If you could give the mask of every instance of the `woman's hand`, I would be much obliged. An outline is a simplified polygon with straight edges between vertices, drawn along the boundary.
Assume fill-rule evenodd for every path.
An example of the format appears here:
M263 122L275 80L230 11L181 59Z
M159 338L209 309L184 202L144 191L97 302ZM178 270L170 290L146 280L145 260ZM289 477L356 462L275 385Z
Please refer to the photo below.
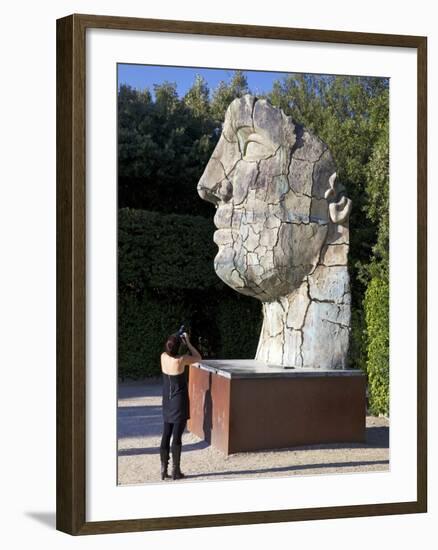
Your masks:
M181 336L181 341L187 346L189 353L188 355L183 355L181 359L184 365L191 365L198 362L202 359L201 355L197 349L190 343L189 337L187 333L183 333Z

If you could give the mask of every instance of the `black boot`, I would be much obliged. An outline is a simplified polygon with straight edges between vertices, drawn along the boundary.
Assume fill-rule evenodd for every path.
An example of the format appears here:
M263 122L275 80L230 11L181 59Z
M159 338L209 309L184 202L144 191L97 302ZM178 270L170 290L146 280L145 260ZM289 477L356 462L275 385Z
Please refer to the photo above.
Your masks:
M163 480L170 477L168 474L168 472L169 450L160 448L161 469L161 479Z
M180 467L181 447L183 446L179 445L172 445L172 476L174 480L180 479L185 477L185 475L181 472Z

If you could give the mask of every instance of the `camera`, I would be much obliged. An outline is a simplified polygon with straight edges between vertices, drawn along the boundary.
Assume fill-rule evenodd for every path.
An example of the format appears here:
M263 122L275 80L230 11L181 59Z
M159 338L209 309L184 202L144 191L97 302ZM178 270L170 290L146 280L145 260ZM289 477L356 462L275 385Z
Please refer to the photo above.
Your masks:
M181 325L177 333L177 335L180 339L182 337L185 332L186 332L185 327L184 325Z

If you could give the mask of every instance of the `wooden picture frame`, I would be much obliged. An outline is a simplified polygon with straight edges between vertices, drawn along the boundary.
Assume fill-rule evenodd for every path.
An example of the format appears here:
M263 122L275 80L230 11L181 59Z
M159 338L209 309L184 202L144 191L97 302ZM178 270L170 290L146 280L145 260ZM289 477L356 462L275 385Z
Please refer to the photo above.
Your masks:
M280 522L427 512L427 277L426 272L427 228L427 41L425 37L225 24L86 15L76 14L57 20L57 529L73 535ZM90 522L86 521L86 357L85 351L86 329L86 258L85 173L86 155L85 138L86 116L85 101L86 57L85 34L91 28L252 38L414 48L417 53L417 207L418 225L417 254L417 381L417 500L380 504L216 514Z

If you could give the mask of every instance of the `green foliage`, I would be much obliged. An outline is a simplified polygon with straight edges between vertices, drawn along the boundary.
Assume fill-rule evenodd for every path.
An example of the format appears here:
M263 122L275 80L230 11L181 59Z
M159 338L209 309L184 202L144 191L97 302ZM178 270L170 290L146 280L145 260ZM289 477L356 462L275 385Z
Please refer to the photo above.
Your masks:
M156 354L168 332L176 329L182 315L186 315L212 355L224 357L247 357L254 354L260 326L260 303L256 300L241 296L222 284L213 271L213 259L217 249L212 241L214 207L197 196L196 185L218 140L226 109L233 99L250 92L244 73L236 71L229 82L222 82L211 92L202 77L198 76L183 98L178 97L175 83L166 82L154 87L154 97L148 90L140 91L122 85L119 91L119 205L122 209L119 222L119 302L124 321L120 325L120 359L123 372L156 373ZM378 281L383 281L381 291L387 288L389 259L389 89L387 80L370 77L311 75L287 75L265 95L274 104L315 133L328 144L336 162L338 178L353 201L353 210L350 220L350 238L349 266L352 294L352 332L350 350L350 365L368 371L370 399L375 412L387 412L387 385L389 349L388 318L382 303L376 298ZM146 329L136 337L135 327L142 323ZM172 217L160 215L157 212L181 215ZM156 212L140 212L131 208ZM161 318L168 320L164 328Z
M175 84L167 83L154 87L156 101L152 101L151 93L134 90L127 86L120 86L118 103L119 123L118 149L119 207L128 207L178 213L193 213L193 209L205 216L211 216L211 209L208 204L200 200L196 191L196 184L218 140L217 127L209 117L209 111L206 97L208 93L202 80L198 80L182 101L178 98Z
M210 113L209 94L209 89L203 77L198 74L192 87L183 98L183 101L186 106L191 112L192 116L202 122L207 121Z
M368 343L367 352L366 371L368 376L369 390L369 399L370 409L373 414L389 415L389 288L388 279L376 278L371 279L366 292L364 301Z
M118 372L120 377L138 378L145 376L157 376L160 372L160 355L163 350L165 340L170 333L176 332L185 316L191 312L186 309L189 304L184 303L183 296L175 293L171 297L161 298L153 293L145 291L137 295L133 292L119 292L118 301Z
M261 304L256 300L239 295L221 282L214 272L213 261L217 249L212 240L214 227L211 221L200 216L178 215L167 215L141 210L121 209L119 213L118 328L118 354L119 376L137 378L137 377L158 375L160 371L159 359L166 338L183 323L191 329L193 341L201 350L204 357L243 358L255 355L261 324Z
M211 114L216 123L220 127L224 120L226 110L230 104L235 98L240 97L250 92L246 78L242 71L235 71L234 75L230 83L228 84L224 81L220 82L214 92L211 102Z
M243 296L228 288L222 295L221 299L217 306L215 313L215 321L220 338L217 356L224 359L247 359L255 356L262 324L262 312L261 303L257 300Z
M388 276L389 264L389 129L387 121L383 126L381 134L377 140L370 160L367 166L367 185L366 189L367 195L367 201L366 208L368 217L378 228L376 241L372 249L374 258L369 267L370 276Z
M200 216L178 215L163 215L159 213L125 208L119 210L119 228L118 232L119 246L119 288L140 292L146 288L155 289L202 289L223 286L214 271L213 260L218 249L211 238L215 229L212 220Z
M348 363L350 367L360 369L366 372L367 344L368 344L367 340L366 323L362 304L359 306L353 306L351 312L351 330L349 352L349 358Z

